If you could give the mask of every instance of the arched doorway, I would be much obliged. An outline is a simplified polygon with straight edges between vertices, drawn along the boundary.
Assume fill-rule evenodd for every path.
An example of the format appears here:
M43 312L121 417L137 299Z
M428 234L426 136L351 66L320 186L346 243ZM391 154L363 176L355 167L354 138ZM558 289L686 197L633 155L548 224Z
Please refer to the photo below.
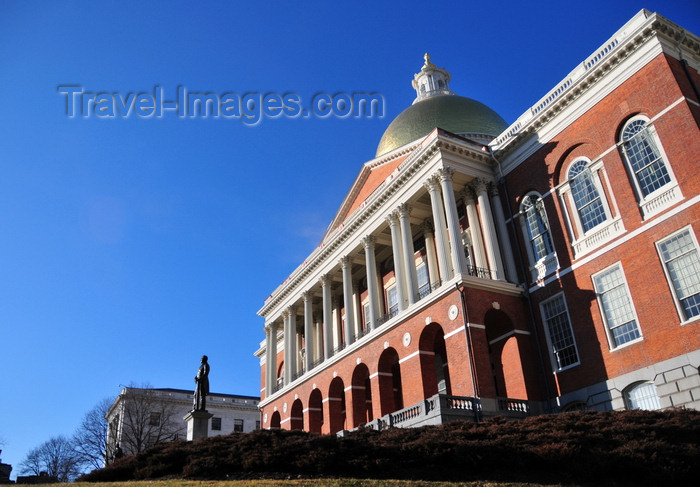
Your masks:
M309 413L308 418L309 428L309 432L321 434L321 429L324 421L323 414L322 395L319 389L314 389L311 393L309 397L308 409Z
M496 396L521 399L527 399L527 391L524 377L521 346L519 342L525 335L516 333L515 327L507 314L500 310L491 309L486 314L484 320L496 391Z
M290 430L304 430L303 413L303 408L302 403L300 399L296 399L292 404L290 415Z
M353 428L361 425L369 422L373 420L372 409L372 405L371 390L368 367L364 364L360 364L355 367L352 377L352 384L351 395L353 416L352 421Z
M281 419L280 414L278 411L274 411L271 416L270 419L270 424L269 429L280 429Z
M394 348L389 347L381 354L378 364L378 375L380 395L380 406L382 415L388 414L403 408L403 397L399 359L398 354Z
M419 340L420 358L424 397L428 398L438 393L450 395L451 389L448 359L444 337L444 332L441 326L436 323L431 323L423 329Z
M333 434L345 429L346 419L346 409L344 387L344 383L340 377L336 377L332 381L329 387L328 401L329 421L330 434Z

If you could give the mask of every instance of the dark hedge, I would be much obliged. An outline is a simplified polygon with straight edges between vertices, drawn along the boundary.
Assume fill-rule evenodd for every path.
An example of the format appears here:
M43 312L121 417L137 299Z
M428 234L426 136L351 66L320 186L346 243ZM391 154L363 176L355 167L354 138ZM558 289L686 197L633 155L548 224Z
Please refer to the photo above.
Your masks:
M577 412L539 416L516 422L497 417L481 424L462 422L412 429L360 430L341 437L282 430L263 430L245 434L238 433L191 442L179 441L157 445L143 454L123 458L108 467L87 474L78 480L101 482L168 478L212 479L328 477L412 479L454 481L487 480L622 485L694 485L700 473L700 411L673 410L661 412L638 411L596 412Z

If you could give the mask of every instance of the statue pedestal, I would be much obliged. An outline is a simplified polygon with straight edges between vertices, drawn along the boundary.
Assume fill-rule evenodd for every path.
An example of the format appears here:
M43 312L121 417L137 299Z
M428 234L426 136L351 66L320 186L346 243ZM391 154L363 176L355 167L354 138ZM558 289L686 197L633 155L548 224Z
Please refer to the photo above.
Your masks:
M208 427L209 419L214 415L206 411L195 410L187 413L183 418L187 424L187 441L191 441L209 437L208 436Z

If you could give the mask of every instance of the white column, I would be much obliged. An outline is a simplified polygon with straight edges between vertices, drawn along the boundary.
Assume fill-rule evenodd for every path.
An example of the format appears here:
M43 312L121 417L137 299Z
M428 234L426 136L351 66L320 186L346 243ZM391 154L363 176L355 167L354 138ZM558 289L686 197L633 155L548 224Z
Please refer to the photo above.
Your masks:
M406 307L405 278L404 274L402 253L403 254L400 234L398 220L396 215L393 213L386 217L390 227L391 234L393 258L396 284L399 310L403 311Z
M288 308L283 314L284 325L284 371L283 382L285 386L291 382L292 360L291 318L291 314Z
M426 250L426 255L428 268L429 280L431 284L439 281L439 274L436 261L435 245L432 227L427 220L423 223L422 227L424 235Z
M417 280L417 275L415 263L415 252L413 244L413 239L410 221L410 215L411 207L406 204L401 204L398 209L402 239L402 251L404 259L404 268L406 272L405 278L406 280L406 292L409 306L417 302L418 291Z
M302 294L304 305L304 329L305 343L304 366L305 371L307 372L311 370L311 365L313 361L313 347L314 343L313 336L312 298L310 291L306 291Z
M475 179L474 184L477 196L479 213L484 229L484 239L489 267L496 279L502 279L503 275L500 251L498 244L497 237L487 190L488 186L487 181L480 179Z
M513 253L509 236L505 222L505 218L502 205L497 186L495 184L492 188L492 203L497 229L501 237L500 241L503 251L503 257L505 265L505 272L507 279L511 282L516 283L518 279L517 276Z
M270 397L274 392L276 386L277 372L276 360L277 352L277 327L276 323L270 323L266 328L266 369L267 373L266 382L266 397Z
M436 243L436 251L438 260L440 276L443 282L450 280L452 277L452 271L447 249L446 228L442 201L438 184L432 177L425 183L430 195L434 227L434 232Z
M289 306L290 340L291 346L290 355L291 359L290 368L291 366L290 375L290 379L293 380L293 378L297 373L298 369L297 367L298 357L297 336L296 325L297 319L296 310L296 306Z
M333 348L332 343L332 338L333 334L332 329L333 318L332 311L332 303L330 285L330 276L327 274L321 276L323 309L323 351L324 359L327 360L331 356Z
M466 274L466 265L460 229L459 220L452 182L452 176L454 171L450 168L443 168L438 172L440 179L443 199L447 221L447 228L451 245L451 261L455 273Z
M351 267L351 260L349 256L345 256L340 259L343 281L343 291L345 315L344 334L346 347L353 343L354 337L354 306L352 280Z
M365 237L362 241L364 247L366 268L368 293L369 301L369 330L375 329L376 323L377 313L379 309L377 286L377 272L375 256L375 238L370 235Z
M488 264L486 258L486 253L484 247L481 227L473 195L469 189L465 189L462 196L464 197L469 225L469 229L474 261L474 265L479 268L488 268Z

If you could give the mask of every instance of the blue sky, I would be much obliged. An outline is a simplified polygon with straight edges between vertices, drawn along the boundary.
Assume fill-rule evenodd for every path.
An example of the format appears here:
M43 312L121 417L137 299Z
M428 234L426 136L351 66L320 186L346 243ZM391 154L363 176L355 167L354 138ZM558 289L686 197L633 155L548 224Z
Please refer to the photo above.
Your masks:
M0 390L0 434L3 462L14 464L13 478L28 450L57 434L71 435L85 413L104 397L116 396L123 384L148 382L156 387L191 388L201 354L209 355L213 391L258 396L260 379L255 351L264 337L262 319L256 315L264 300L316 246L364 161L371 159L384 129L415 97L410 83L427 50L435 63L451 72L453 92L485 102L511 123L642 8L656 11L700 35L700 5L695 1L592 1L584 2L246 2L200 1L42 2L0 1ZM252 127L235 118L181 118L171 112L162 117L66 117L66 98L56 88L67 84L94 93L151 93L157 85L173 100L179 85L195 92L296 93L305 106L316 93L380 92L386 102L384 118L296 117L265 118Z

